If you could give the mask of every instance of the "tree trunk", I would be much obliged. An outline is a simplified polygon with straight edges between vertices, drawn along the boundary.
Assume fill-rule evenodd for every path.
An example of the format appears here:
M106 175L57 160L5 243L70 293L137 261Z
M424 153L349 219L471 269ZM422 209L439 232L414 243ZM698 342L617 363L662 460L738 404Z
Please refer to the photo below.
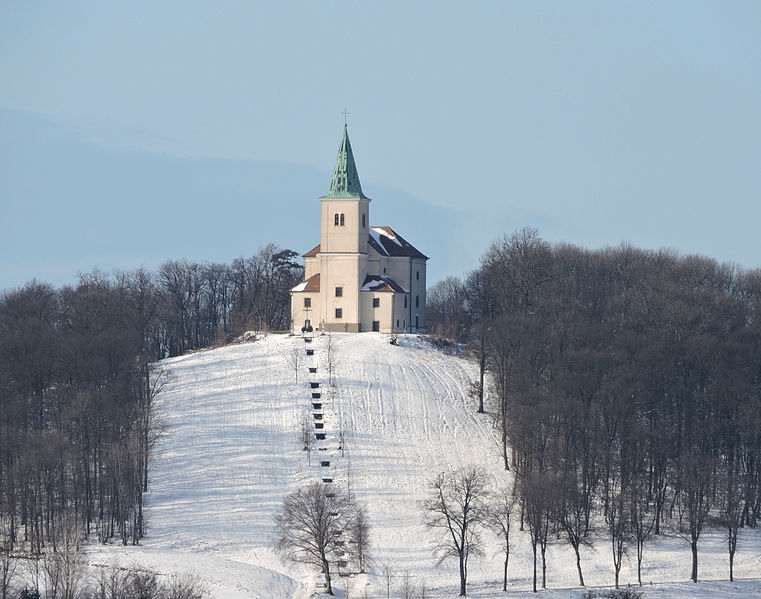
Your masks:
M537 559L536 542L533 545L533 592L536 593L537 591Z
M697 543L697 539L693 538L691 542L692 556L692 569L691 578L694 583L697 583L698 571L698 562Z
M464 558L464 554L461 550L459 557L459 562L460 584L460 592L459 596L464 597L466 596L466 574Z
M508 569L508 558L506 553L506 557L504 563L503 585L503 591L507 591ZM731 558L730 560L730 573L731 571Z
M546 553L546 548L545 544L541 544L542 566L542 589L546 589L546 561L545 557Z
M579 577L579 582L580 586L584 587L585 585L582 572L580 561L580 554L578 544L574 548L576 555L576 559L577 569Z
M326 594L333 595L331 583L331 580L329 566L327 559L323 559L323 566L325 578Z
M484 378L486 363L485 334L482 333L481 338L479 373L480 378L479 389L479 404L478 413L484 413Z

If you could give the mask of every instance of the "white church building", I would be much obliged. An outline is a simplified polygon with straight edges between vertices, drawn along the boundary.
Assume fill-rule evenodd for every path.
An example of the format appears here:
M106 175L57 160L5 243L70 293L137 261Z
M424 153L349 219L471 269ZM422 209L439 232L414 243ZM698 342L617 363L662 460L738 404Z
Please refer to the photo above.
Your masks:
M363 194L345 124L329 191L321 199L321 222L320 243L304 255L305 265L305 280L291 290L292 330L298 331L311 326L316 330L340 332L379 331L389 333L426 332L426 263L429 259L389 226L370 226L370 199Z

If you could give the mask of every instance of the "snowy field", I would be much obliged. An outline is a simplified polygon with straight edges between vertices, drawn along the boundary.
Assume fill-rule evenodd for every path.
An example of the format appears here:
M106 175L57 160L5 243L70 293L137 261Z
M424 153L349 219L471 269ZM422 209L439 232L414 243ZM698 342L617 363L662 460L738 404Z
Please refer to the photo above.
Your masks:
M350 490L368 510L372 527L372 574L334 579L338 597L386 597L385 581L380 574L385 564L395 572L391 597L400 597L399 588L405 576L426 587L426 598L456 597L459 588L456 561L450 558L439 566L431 551L435 535L423 526L420 502L426 497L428 481L440 471L477 463L489 469L495 485L507 484L490 415L477 414L475 402L467 397L468 384L478 376L473 364L437 351L417 336L399 336L400 346L392 346L383 334L369 333L358 335L334 334L335 388L328 386L326 362L327 337L316 335L310 345L297 336L271 335L255 342L195 353L161 362L172 374L160 400L167 431L156 447L146 501L148 532L140 547L89 546L91 562L149 568L164 574L192 572L204 579L215 599L302 599L315 595L320 575L308 568L283 562L272 548L274 518L285 495L303 483L326 477ZM664 537L646 546L642 580L659 584L644 586L645 596L669 599L685 596L731 598L761 596L761 581L708 582L728 577L726 548L720 531L706 531L700 543L700 584L688 583L691 556L688 544L678 537ZM468 596L480 598L505 597L501 590L502 555L496 539L485 533L488 544L483 558L471 558ZM539 594L549 598L579 597L573 551L560 544L548 549L548 590ZM515 531L511 556L509 596L529 597L531 587L531 552L527 534ZM608 542L603 537L581 555L584 577L589 586L612 584L613 574ZM735 560L736 578L761 577L761 533L743 531ZM322 393L325 440L304 451L302 428L312 417L312 392ZM622 568L621 584L636 583L636 559ZM294 348L300 357L297 383L292 362ZM314 356L306 357L306 348L314 349Z

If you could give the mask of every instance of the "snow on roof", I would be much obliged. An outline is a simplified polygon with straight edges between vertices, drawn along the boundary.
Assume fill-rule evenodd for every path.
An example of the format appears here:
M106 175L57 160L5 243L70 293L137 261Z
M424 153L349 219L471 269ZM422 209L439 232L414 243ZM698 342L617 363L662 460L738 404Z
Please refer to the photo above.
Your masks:
M360 291L373 292L386 292L391 291L401 293L408 293L408 291L389 277L385 275L368 275L366 278Z
M380 243L380 236L383 236L395 242L398 246L402 247L402 244L393 230L389 227L370 227L370 235L374 237L376 242Z
M392 229L387 226L374 226L369 228L369 242L370 246L382 255L392 257L396 256L429 259L423 254Z
M297 285L290 290L293 292L319 292L320 288L320 274L316 273L308 279Z

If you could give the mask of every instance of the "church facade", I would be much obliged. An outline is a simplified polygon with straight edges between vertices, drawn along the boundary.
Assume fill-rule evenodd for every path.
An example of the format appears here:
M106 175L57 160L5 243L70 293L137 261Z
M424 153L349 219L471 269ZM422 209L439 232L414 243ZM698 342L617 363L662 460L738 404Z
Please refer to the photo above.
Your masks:
M378 331L388 333L426 332L426 264L429 259L389 226L370 226L370 200L362 191L346 127L345 125L328 193L321 198L321 220L320 243L304 255L305 265L305 280L291 290L291 328L296 331L311 327L317 330L340 332Z

